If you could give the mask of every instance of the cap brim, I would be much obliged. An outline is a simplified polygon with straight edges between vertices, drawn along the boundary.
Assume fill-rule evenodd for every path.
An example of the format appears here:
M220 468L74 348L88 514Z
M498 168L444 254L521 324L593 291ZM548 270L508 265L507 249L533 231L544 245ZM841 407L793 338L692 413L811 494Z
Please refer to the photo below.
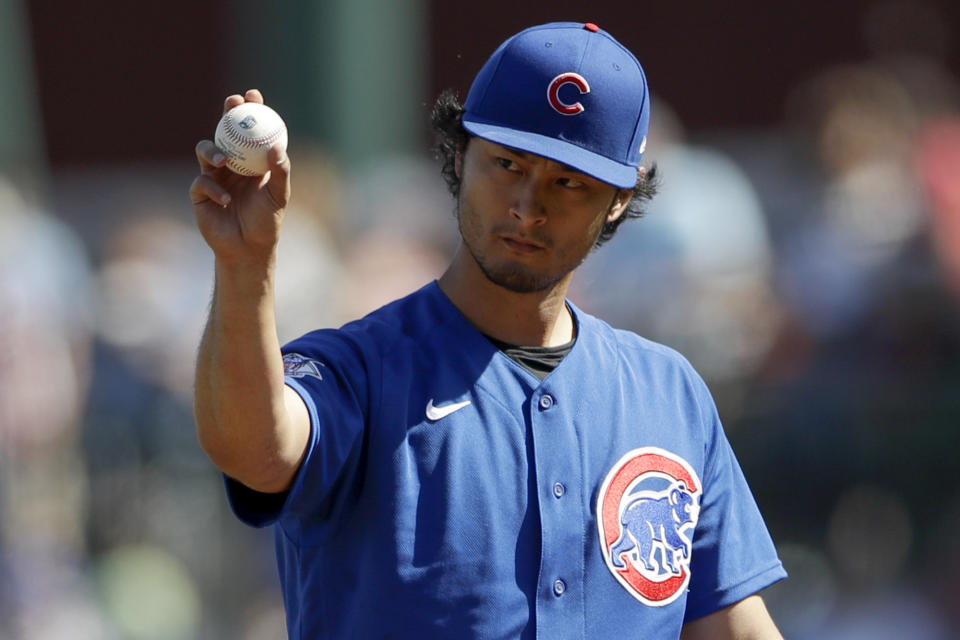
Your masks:
M622 164L568 142L545 136L469 120L465 115L463 121L464 128L470 133L489 141L513 148L542 156L569 166L579 171L619 188L635 188L638 178L638 167Z

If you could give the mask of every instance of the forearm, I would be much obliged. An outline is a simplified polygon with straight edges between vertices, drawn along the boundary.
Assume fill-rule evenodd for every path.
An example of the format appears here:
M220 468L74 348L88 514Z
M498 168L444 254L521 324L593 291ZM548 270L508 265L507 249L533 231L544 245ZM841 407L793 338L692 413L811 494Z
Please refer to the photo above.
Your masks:
M216 281L209 319L199 349L196 372L195 409L199 441L213 461L226 473L255 488L277 488L277 477L284 475L299 454L291 437L290 419L284 405L283 365L277 336L274 305L274 256L270 256L263 264L245 265L226 265L218 259L216 270Z
M266 154L266 174L253 176L240 175L228 169L225 154L210 140L200 140L195 149L200 171L188 190L197 219L198 228L216 258L216 284L209 318L200 346L196 368L195 413L200 443L218 466L229 475L261 492L287 489L304 457L310 433L310 420L304 403L296 393L284 386L283 365L277 336L274 306L274 275L278 240L290 193L290 161L283 142L276 142ZM233 94L224 101L224 114L246 102L263 103L263 95L252 88L243 95Z

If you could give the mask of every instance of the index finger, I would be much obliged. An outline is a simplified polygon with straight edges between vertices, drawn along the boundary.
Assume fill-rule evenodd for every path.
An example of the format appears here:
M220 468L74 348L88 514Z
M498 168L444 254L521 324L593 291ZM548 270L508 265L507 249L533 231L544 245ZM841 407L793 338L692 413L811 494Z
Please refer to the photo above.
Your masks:
M226 156L215 145L211 140L202 140L196 146L195 151L202 173L206 174L224 166L227 161Z
M238 94L234 94L227 97L224 102L223 109L224 114L231 109L241 104L245 101L243 96Z
M263 104L264 100L261 92L257 89L248 89L243 96L236 94L232 94L225 99L223 107L223 113L225 113L231 109L245 102L254 102Z

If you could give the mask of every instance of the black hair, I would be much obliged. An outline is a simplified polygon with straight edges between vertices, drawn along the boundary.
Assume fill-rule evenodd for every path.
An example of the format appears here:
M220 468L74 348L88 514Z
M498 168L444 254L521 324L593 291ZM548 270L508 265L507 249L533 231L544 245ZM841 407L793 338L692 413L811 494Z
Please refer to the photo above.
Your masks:
M444 90L437 98L431 112L431 124L436 135L434 151L441 164L441 174L455 200L459 195L461 180L457 172L457 155L465 150L471 136L463 126L462 119L465 110L451 90ZM639 174L637 183L633 190L633 194L623 214L616 219L605 223L597 240L596 247L601 245L612 238L618 228L625 220L640 218L646 213L644 206L656 195L659 185L659 177L655 163L649 169Z

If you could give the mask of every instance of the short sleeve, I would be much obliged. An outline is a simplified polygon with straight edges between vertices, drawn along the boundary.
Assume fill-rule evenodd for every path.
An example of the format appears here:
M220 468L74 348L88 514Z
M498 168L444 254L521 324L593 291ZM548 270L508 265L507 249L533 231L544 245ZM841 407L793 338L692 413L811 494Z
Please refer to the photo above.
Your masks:
M786 577L786 573L778 556L771 537L739 464L724 432L709 392L702 386L701 401L706 421L706 460L704 468L703 489L699 518L694 535L691 563L691 576L685 622L702 617L739 601Z
M307 407L310 419L310 435L304 460L289 491L276 494L266 494L255 491L228 477L224 479L231 509L241 521L255 527L267 526L282 518L322 517L336 499L335 488L342 477L350 473L359 455L359 449L367 416L368 382L367 360L360 348L330 331L322 331L309 334L283 347L286 384L300 395Z

